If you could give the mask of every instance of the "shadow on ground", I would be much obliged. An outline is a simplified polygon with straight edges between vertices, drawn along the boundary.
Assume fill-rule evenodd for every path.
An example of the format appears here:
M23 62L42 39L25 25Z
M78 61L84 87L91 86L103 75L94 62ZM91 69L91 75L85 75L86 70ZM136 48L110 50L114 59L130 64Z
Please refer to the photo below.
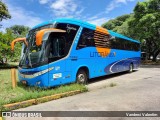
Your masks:
M89 84L101 81L112 78L125 75L126 74L131 74L127 71L123 72L121 72L108 75L100 77L96 77L96 78L89 79L87 84ZM135 72L139 70L137 70L132 71Z

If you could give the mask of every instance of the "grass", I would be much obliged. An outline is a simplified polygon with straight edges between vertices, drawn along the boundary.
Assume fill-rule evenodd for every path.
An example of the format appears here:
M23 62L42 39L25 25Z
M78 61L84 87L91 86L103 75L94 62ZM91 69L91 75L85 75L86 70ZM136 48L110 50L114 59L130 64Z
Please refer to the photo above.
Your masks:
M14 89L12 89L11 82L11 77L10 73L11 73L10 69L1 69L0 72L0 110L1 110L3 105L6 104L17 102L18 102L31 99L39 98L44 96L53 95L55 94L67 92L77 90L81 90L82 92L87 91L87 89L84 85L76 84L72 84L60 86L55 88L51 88L47 89L35 87L24 86L18 82L18 84L18 86ZM17 76L17 81L18 81L18 77Z

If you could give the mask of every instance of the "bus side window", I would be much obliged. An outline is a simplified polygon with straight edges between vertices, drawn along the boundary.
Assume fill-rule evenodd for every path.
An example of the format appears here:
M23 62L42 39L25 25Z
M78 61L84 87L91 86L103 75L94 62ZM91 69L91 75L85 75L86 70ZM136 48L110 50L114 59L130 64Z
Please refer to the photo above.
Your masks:
M50 54L50 58L55 57L61 57L65 55L65 38L63 37L56 37L52 39L51 44Z
M86 41L87 46L94 46L94 38L90 36L87 36Z
M77 50L80 49L87 47L91 47L95 46L94 41L94 31L90 29L84 28L83 29L81 35L76 48Z
M117 49L118 47L117 40L115 36L110 36L110 41L112 50L113 49Z
M58 29L61 29L66 31L66 33L64 33L64 36L66 41L65 45L66 43L65 50L65 56L68 54L71 48L71 46L75 37L77 32L78 32L79 26L77 25L65 23L56 23L54 27Z

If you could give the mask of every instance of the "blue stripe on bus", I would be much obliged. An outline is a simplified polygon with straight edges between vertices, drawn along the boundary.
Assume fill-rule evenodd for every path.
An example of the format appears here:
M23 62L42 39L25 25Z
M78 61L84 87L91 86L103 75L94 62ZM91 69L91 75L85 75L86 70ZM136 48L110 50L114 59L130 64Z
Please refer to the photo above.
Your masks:
M106 73L107 74L115 73L123 71L129 70L129 66L132 62L134 66L133 65L134 69L137 69L140 63L140 57L134 57L132 58L128 58L119 60L109 64L109 65L106 66L104 70Z

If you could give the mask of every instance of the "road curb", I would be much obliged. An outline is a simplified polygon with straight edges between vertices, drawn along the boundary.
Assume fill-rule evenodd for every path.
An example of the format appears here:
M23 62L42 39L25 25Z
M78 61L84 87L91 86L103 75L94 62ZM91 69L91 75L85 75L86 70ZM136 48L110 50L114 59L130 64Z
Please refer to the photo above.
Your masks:
M38 104L41 103L43 103L49 101L54 100L65 97L70 96L81 93L83 91L79 90L74 90L76 91L72 91L59 94L52 95L46 96L39 98L28 100L20 102L13 103L9 104L3 105L4 108L8 110L8 109L11 110L12 110L25 107Z

